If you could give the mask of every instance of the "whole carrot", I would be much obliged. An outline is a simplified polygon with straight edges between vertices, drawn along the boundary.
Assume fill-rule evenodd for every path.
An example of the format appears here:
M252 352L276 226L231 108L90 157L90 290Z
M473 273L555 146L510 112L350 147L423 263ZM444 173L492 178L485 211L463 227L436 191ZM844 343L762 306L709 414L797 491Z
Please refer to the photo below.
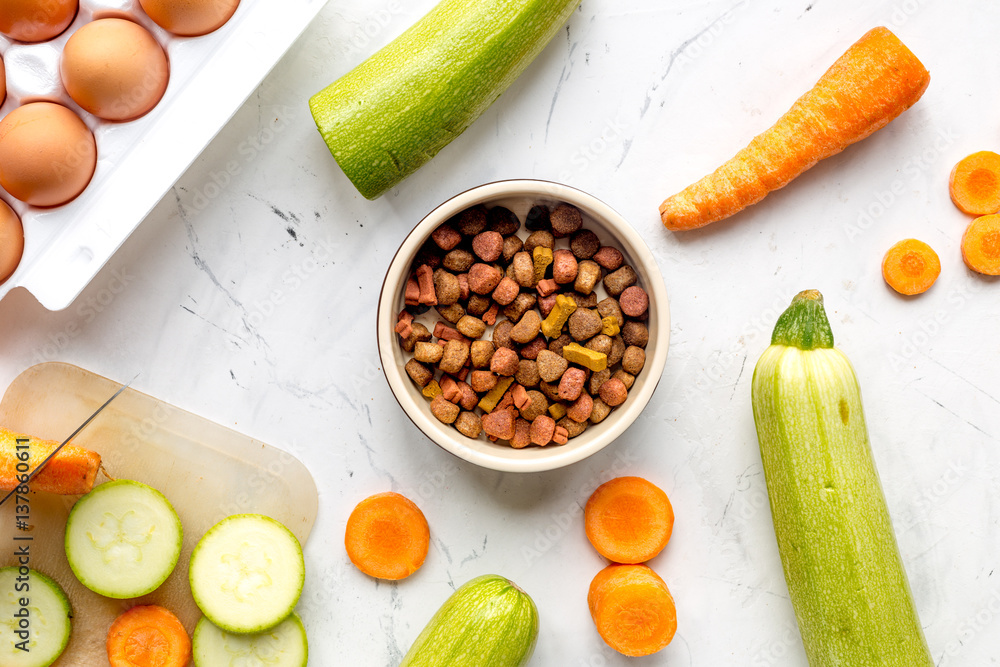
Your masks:
M823 75L814 87L797 100L779 120L713 173L665 200L659 208L664 226L675 231L694 229L725 218L762 199L770 192L782 187L822 159L833 155L884 126L918 100L929 83L929 73L909 49L886 27L878 27L871 30L847 50Z

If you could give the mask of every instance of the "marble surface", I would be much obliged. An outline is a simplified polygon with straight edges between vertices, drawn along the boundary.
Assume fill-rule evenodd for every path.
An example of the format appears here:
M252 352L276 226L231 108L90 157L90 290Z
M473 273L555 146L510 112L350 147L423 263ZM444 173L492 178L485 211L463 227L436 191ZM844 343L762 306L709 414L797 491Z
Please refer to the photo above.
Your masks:
M435 0L333 0L227 126L68 310L48 313L20 289L0 302L0 386L36 362L59 359L123 381L140 372L136 388L295 454L311 469L320 490L320 516L306 550L309 577L300 608L311 639L312 665L394 666L432 613L457 585L487 571L507 575L531 593L539 607L543 626L532 665L806 665L778 559L749 402L751 371L780 309L802 288L823 290L839 345L854 362L863 388L874 452L928 643L938 665L993 665L1000 652L1000 336L1000 283L972 274L962 264L958 245L968 219L949 202L946 185L951 165L971 151L1000 148L996 111L1000 102L1000 61L992 57L1000 6L980 0L654 2L586 0L540 57L479 121L423 169L377 202L360 198L332 160L311 122L305 99L392 39L433 6ZM545 474L500 474L465 464L432 445L402 416L378 365L373 326L381 278L400 240L425 213L451 195L483 182L514 176L558 180L591 192L619 210L644 235L658 260L671 298L672 340L664 376L646 412L616 443L583 463ZM701 231L676 236L661 229L656 210L662 198L709 171L774 121L862 33L879 23L892 27L932 71L932 84L919 104L871 138L826 161L746 213ZM587 586L603 562L585 541L580 507L599 482L619 474L644 474L668 491L678 516L672 543L652 563L677 598L680 630L670 647L653 657L631 661L606 648L595 632L586 607ZM342 548L346 515L361 497L391 488L416 500L430 520L434 541L424 568L404 583L377 583L352 568ZM944 268L937 286L917 300L898 297L879 278L880 257L893 242L913 235L935 246Z

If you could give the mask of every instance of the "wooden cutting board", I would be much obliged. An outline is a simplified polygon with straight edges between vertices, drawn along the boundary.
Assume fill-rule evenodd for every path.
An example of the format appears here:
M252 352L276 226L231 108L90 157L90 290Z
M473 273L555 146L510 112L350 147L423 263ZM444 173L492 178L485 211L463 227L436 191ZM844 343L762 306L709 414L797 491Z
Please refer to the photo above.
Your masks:
M179 515L184 529L183 551L174 572L156 592L133 600L112 600L96 594L79 584L68 565L63 546L66 518L77 497L63 497L37 492L31 493L29 534L15 529L13 501L0 506L0 567L14 564L14 536L32 535L30 567L49 575L63 587L73 607L73 628L70 644L55 665L59 667L94 667L108 664L105 643L107 630L119 613L137 604L161 604L176 613L190 634L201 615L191 595L187 577L189 557L196 543L211 526L228 515L248 512L268 515L285 524L304 546L317 515L318 497L314 480L300 461L285 452L128 388L73 440L74 444L99 452L108 476L140 481L165 493ZM122 385L69 364L44 363L28 369L12 382L0 402L0 424L11 430L61 442ZM102 472L97 483L109 480Z

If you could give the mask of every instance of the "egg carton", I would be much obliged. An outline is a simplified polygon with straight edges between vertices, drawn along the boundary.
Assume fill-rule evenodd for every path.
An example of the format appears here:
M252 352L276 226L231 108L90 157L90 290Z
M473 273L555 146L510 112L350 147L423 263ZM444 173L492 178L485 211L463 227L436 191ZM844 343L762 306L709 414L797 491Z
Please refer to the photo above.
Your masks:
M51 41L29 45L0 37L0 50L6 70L7 97L0 109L0 119L21 104L38 101L58 102L75 111L95 134L98 156L94 178L80 196L64 206L46 209L33 207L16 200L0 188L0 195L20 216L26 237L23 257L13 276L0 286L0 300L15 287L24 287L48 310L66 309L255 89L328 0L243 0L230 20L217 31L198 37L177 37L159 27L144 13L137 0L81 0L79 13L67 30ZM69 37L86 22L105 17L128 18L144 26L165 49L170 65L170 79L165 93L155 108L139 119L123 123L104 121L83 111L64 91L58 69L62 50Z

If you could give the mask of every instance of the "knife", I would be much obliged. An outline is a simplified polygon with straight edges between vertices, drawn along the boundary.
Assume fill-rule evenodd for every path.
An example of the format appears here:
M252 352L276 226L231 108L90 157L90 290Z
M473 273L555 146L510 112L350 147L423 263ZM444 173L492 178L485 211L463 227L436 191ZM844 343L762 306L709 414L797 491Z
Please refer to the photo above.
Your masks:
M132 384L139 374L138 374L121 387L91 415L67 438L58 446L37 466L27 475L27 479L16 486L0 501L0 507L11 497L16 493L18 486L29 483L42 469L49 461L53 458L75 437L87 426L113 401Z

